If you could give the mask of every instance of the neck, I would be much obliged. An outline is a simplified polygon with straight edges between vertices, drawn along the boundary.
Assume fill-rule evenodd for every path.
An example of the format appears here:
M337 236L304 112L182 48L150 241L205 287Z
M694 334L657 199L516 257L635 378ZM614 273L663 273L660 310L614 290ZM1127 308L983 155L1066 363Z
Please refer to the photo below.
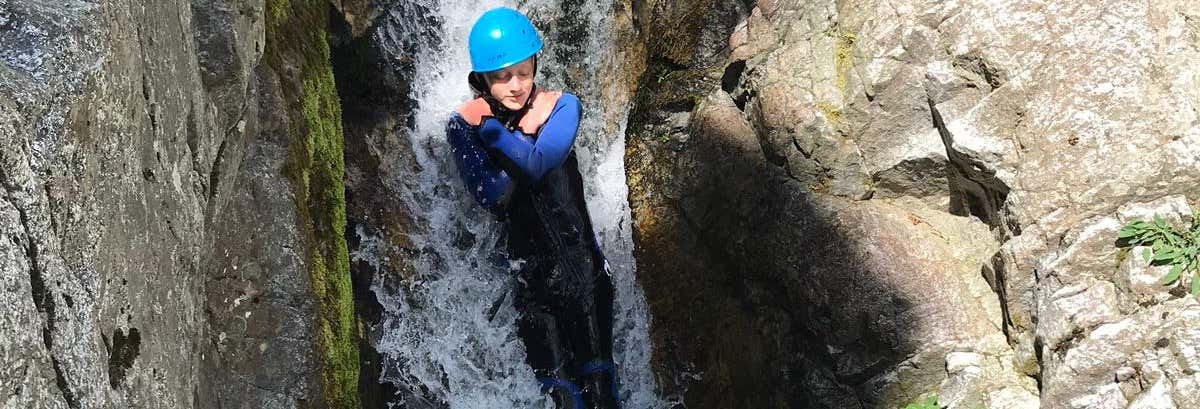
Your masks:
M517 124L529 109L537 91L536 83L531 89L530 94L525 103L522 107L516 110L510 109L490 95L485 93L482 97L487 101L495 117L511 129Z

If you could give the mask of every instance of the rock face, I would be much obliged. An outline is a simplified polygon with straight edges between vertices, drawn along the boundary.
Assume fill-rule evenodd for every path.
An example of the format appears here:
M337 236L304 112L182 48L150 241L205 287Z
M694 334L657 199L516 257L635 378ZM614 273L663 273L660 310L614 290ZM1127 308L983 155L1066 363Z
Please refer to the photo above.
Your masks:
M373 324L383 321L383 308L377 301L373 285L399 285L398 281L412 277L415 269L409 264L418 250L408 235L415 224L404 205L404 190L414 188L400 182L407 180L404 170L415 166L416 161L405 134L412 121L415 102L410 100L409 78L412 74L412 59L394 66L388 57L386 41L411 41L386 31L387 19L414 19L420 16L417 3L407 7L398 7L381 17L378 24L359 33L349 15L345 21L335 22L332 34L332 64L342 105L345 140L348 249L352 255L350 268L358 311L365 322ZM374 343L382 338L383 325L366 325L360 346L363 353L363 374L360 384L364 407L388 408L388 402L412 395L399 392L393 382L379 382L385 361L376 351ZM392 278L397 280L385 283L375 283L376 278Z
M3 177L6 217L4 246L10 257L3 273L10 302L29 315L19 315L20 326L4 326L6 350L13 341L28 353L3 355L14 375L3 377L18 392L7 400L8 407L192 407L192 391L199 382L200 351L204 348L203 286L207 244L203 229L211 202L218 148L229 136L205 96L192 38L175 35L180 25L190 25L190 5L158 3L136 8L126 4L12 2L2 5L4 20L4 126ZM37 342L20 341L35 333ZM135 30L115 30L111 27L139 27Z
M15 408L357 407L358 357L346 251L340 116L324 35L331 6L323 2L205 0L185 1L34 2L0 0L0 193L0 298L7 307L0 326L0 407Z
M1116 230L1131 219L1159 213L1178 220L1192 214L1188 201L1200 197L1200 94L1196 92L1200 7L1185 1L1122 2L1097 0L1067 6L1053 2L787 1L670 3L647 0L630 4L648 61L629 126L627 158L639 269L654 319L657 370L688 407L895 407L934 391L952 408L1195 407L1196 377L1187 367L1193 347L1175 344L1200 326L1188 320L1196 301L1157 283L1163 273L1115 248Z

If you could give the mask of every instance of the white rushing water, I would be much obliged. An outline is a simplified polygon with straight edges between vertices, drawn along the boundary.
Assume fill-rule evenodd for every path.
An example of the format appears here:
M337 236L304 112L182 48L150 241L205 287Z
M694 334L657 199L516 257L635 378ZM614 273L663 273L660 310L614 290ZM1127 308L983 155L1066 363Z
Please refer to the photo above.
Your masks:
M400 180L383 181L404 191L418 230L409 235L418 250L414 257L415 275L403 281L377 257L385 240L359 232L363 245L352 257L372 263L380 272L373 289L384 309L382 338L377 346L384 358L383 378L399 387L404 395L392 404L408 408L446 407L458 409L554 407L539 391L531 369L525 363L525 348L516 333L516 313L508 296L491 320L487 312L506 292L510 274L505 260L497 260L496 249L500 244L499 224L473 202L464 190L445 141L444 128L449 113L471 96L465 80L469 70L466 39L471 25L482 12L498 6L514 7L530 14L544 34L546 48L539 59L538 87L575 92L584 103L584 118L576 145L591 216L610 264L617 293L614 350L625 408L662 408L667 405L655 394L656 387L650 368L649 318L644 298L635 278L631 226L623 159L627 96L611 97L620 85L596 80L615 77L614 50L606 17L612 6L610 0L402 0L393 5L375 39L386 46L389 59L414 63L412 98L417 104L414 123L408 134L417 164Z

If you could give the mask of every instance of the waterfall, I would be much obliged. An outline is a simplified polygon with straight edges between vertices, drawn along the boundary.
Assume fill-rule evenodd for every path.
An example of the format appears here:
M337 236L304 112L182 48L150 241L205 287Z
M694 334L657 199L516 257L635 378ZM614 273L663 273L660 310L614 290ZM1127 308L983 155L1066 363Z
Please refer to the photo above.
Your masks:
M606 17L612 10L611 0L401 0L391 5L374 35L391 61L403 62L412 68L412 99L416 101L413 123L406 133L417 164L406 167L402 179L382 181L406 193L404 205L411 211L416 226L409 239L418 249L412 256L416 274L403 280L377 257L386 240L358 230L361 246L352 257L370 263L379 273L373 288L384 310L378 350L384 356L383 380L395 384L402 393L392 406L411 408L553 408L553 404L539 390L514 323L518 315L506 293L511 272L507 261L498 258L495 250L500 244L499 223L473 203L463 187L445 141L444 127L449 114L471 96L465 80L469 70L466 39L471 25L483 11L503 5L527 12L543 32L546 48L539 59L538 85L544 89L561 89L578 94L584 104L584 120L575 146L585 181L589 211L612 270L616 294L614 350L625 408L661 408L667 405L655 394L656 386L650 368L649 318L643 295L636 281L632 252L631 225L624 171L624 130L629 98L616 91L621 85L599 79L615 78L614 50Z

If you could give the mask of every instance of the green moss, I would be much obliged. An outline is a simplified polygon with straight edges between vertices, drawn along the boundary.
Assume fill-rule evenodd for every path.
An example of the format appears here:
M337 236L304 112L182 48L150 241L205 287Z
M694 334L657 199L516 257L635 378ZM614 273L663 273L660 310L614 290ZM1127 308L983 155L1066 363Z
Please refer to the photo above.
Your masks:
M277 26L287 21L291 11L291 2L288 0L268 0L266 5L267 11L267 21L270 26Z
M940 407L937 394L931 394L923 397L905 406L904 405L904 409L939 409Z
M342 119L325 30L328 22L328 4L317 0L270 0L265 61L279 77L281 90L286 101L292 139L285 172L291 181L297 207L298 224L307 241L312 292L317 302L317 334L322 364L322 377L325 406L332 408L360 408L357 390L360 361L347 244L345 239L346 217Z
M838 41L835 53L835 64L837 73L837 86L844 94L848 94L847 89L849 80L848 75L853 66L853 53L854 47L857 41L857 35L853 33L843 32L838 37Z
M818 101L816 104L819 109L824 113L825 117L829 120L832 125L837 126L843 124L845 120L844 115L836 106L829 102L825 101Z
M1118 249L1115 255L1114 264L1115 262L1114 270L1119 270L1121 265L1127 259L1130 254L1132 249L1128 247Z
M695 64L697 45L709 19L709 15L714 9L715 0L697 0L689 2L656 2L650 16L651 22L646 32L650 34L645 39L650 55L667 60L676 65L685 66Z
M671 133L666 131L661 131L655 139L659 141L661 143L667 143L672 142L673 138Z
M706 78L704 70L675 66L664 60L652 60L640 80L634 100L635 109L630 114L630 123L634 125L655 122L646 115L658 112L675 112L690 111L702 101L704 97L712 88L711 82ZM645 135L652 138L658 135Z
M346 223L343 146L340 109L331 70L324 72L312 72L304 81L303 116L308 132L306 143L302 144L306 152L294 152L305 156L299 160L309 162L302 169L301 181L308 192L307 199L314 236L312 264L312 290L322 306L319 321L321 344L325 351L325 391L331 407L357 407L357 390L359 367L352 287L349 272L348 252L344 234Z
M828 190L832 185L832 179L826 177L822 177L818 180L813 181L808 184L808 189L813 192L823 192Z

